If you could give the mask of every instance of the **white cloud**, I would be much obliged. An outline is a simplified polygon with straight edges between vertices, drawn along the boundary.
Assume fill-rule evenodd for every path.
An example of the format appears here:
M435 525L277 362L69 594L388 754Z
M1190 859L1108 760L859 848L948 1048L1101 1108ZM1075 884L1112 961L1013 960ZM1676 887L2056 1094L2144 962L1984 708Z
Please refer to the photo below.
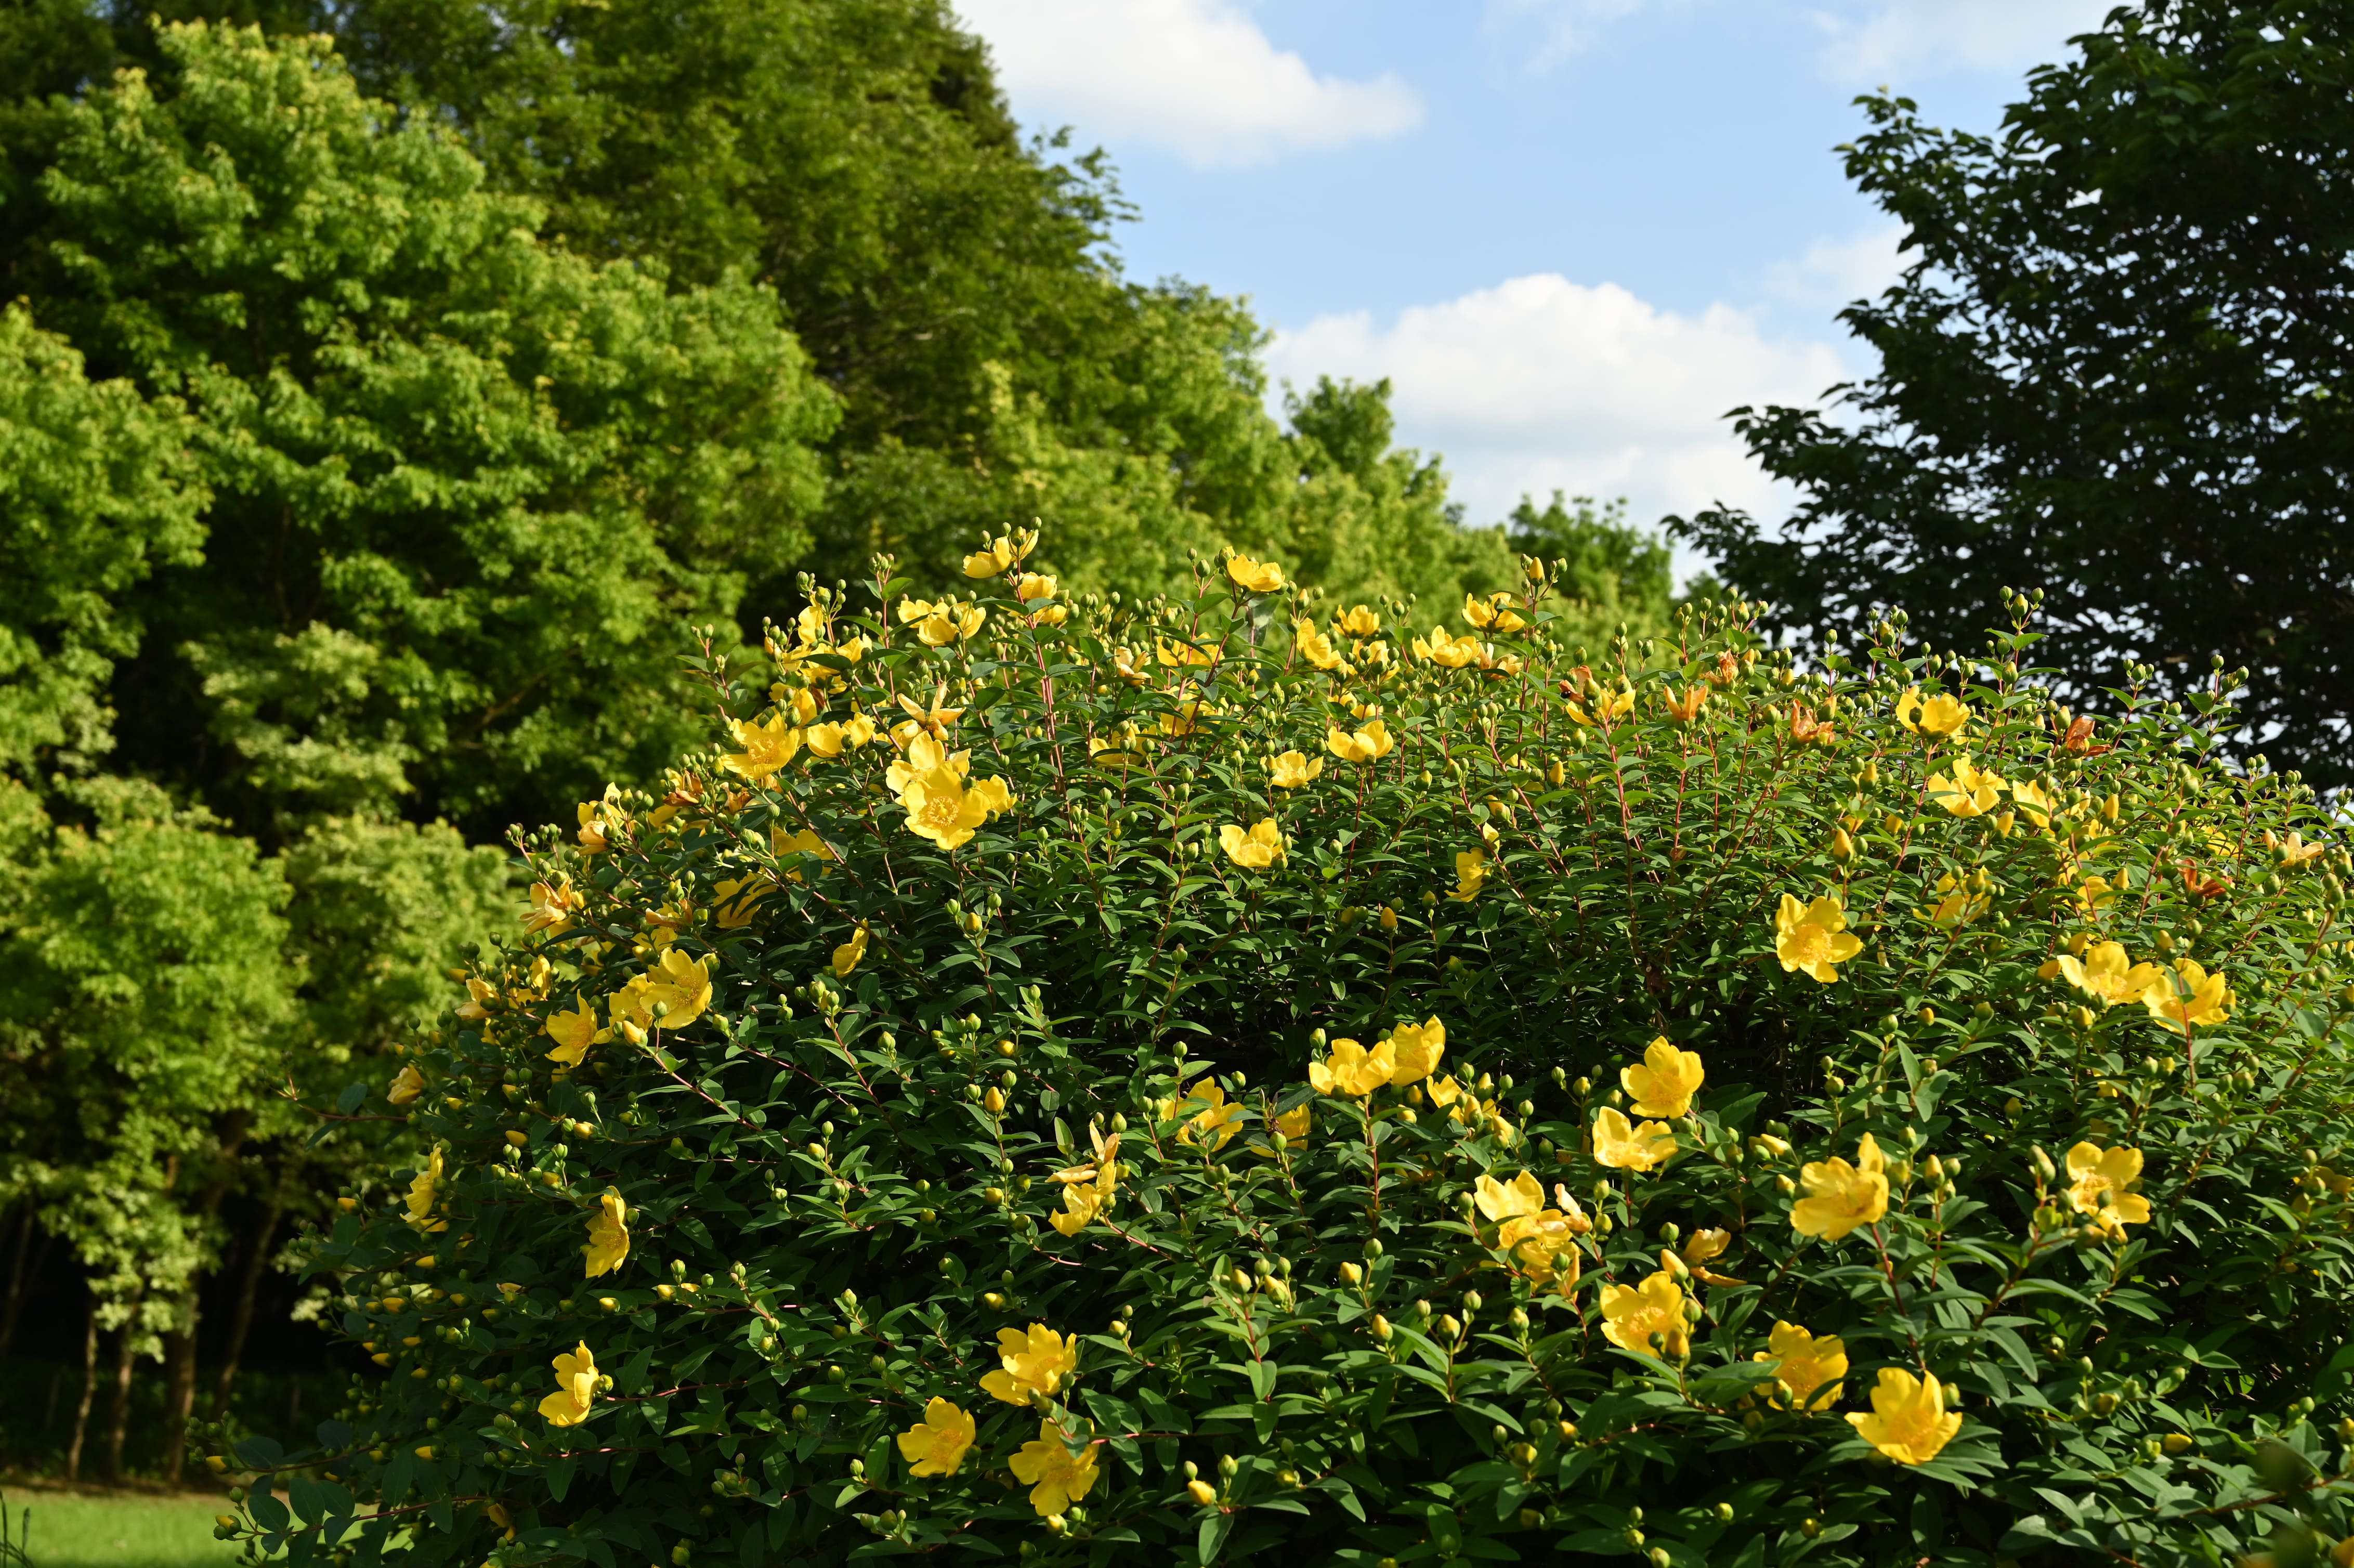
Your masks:
M1768 340L1751 313L1718 303L1693 316L1660 311L1614 283L1587 287L1549 272L1520 278L1438 304L1408 309L1385 329L1363 313L1325 316L1277 337L1268 355L1273 372L1304 388L1320 373L1365 381L1391 377L1401 441L1444 453L1459 499L1476 523L1500 519L1524 493L1542 500L1550 491L1630 499L1632 519L1646 524L1721 501L1769 515L1787 509L1774 483L1754 465L1723 415L1736 404L1813 403L1847 372L1830 344Z
M1764 276L1767 292L1791 303L1808 308L1840 308L1853 300L1874 298L1896 281L1903 268L1899 247L1905 232L1903 224L1891 224L1840 240L1821 239L1811 245L1801 260L1775 264Z
M1525 64L1530 71L1543 70L1593 44L1604 26L1631 14L1642 6L1644 0L1488 0L1483 25L1484 31L1517 38L1532 32L1538 40L1536 48L1527 51Z
M2009 69L2062 58L2068 37L2096 29L2116 0L1881 0L1859 19L1818 11L1813 19L1830 37L1823 55L1823 68L1833 79L1846 81L1889 80L1956 68Z
M1324 149L1404 132L1420 123L1423 106L1414 90L1392 73L1360 82L1317 75L1299 54L1277 48L1252 18L1227 0L955 0L963 21L990 44L1000 77L1017 111L1029 120L1069 120L1088 138L1133 139L1172 148L1198 167L1260 163L1292 151Z

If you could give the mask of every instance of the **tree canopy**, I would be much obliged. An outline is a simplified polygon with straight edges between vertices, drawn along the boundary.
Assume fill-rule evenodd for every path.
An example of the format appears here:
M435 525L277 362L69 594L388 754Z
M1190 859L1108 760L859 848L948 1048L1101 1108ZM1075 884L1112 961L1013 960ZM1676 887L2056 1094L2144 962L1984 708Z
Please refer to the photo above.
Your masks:
M2317 0L2157 0L2116 11L2062 63L2037 70L1995 138L1926 127L1909 99L1863 99L1872 127L1848 152L1849 175L1905 226L1909 266L1897 287L1843 313L1882 367L1859 385L1834 389L1840 413L1779 407L1735 411L1753 454L1802 494L1795 518L1776 535L1722 508L1685 526L1738 588L1773 599L1785 630L1859 631L1884 604L1906 606L1915 630L1946 648L1976 637L2009 588L2043 590L2049 636L2037 655L2059 667L2072 701L2104 705L2104 690L2139 683L2179 695L2207 686L2214 663L2247 667L2249 741L2331 783L2354 778L2354 516L2348 501L2354 424L2346 382L2354 304L2354 16Z

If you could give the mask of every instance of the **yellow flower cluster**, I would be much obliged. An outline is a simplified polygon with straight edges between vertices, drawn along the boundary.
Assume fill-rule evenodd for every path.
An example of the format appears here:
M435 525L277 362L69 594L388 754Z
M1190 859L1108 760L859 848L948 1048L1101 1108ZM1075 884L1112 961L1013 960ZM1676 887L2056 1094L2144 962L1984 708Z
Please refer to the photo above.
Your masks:
M907 740L905 759L892 763L886 773L886 784L897 797L911 832L950 852L969 842L991 816L1011 810L1014 800L1007 782L998 777L970 781L970 751L950 752L930 733L918 733Z
M1023 1444L1007 1464L1020 1482L1030 1487L1029 1500L1040 1518L1057 1518L1091 1491L1098 1476L1095 1442L1079 1440L1057 1420L1041 1420L1037 1439ZM1025 1331L1007 1328L998 1332L1000 1366L981 1380L984 1392L1005 1403L1027 1407L1052 1399L1077 1369L1077 1336L1066 1338L1039 1323ZM896 1436L896 1445L915 1478L955 1475L978 1437L975 1418L949 1399L935 1396L928 1401L922 1419Z
M2148 1015L2164 1028L2187 1036L2192 1028L2222 1022L2236 1001L2221 970L2211 971L2188 955L2176 959L2170 967L2132 962L2123 944L2104 940L2077 952L2062 953L2045 967L2046 978L2057 976L2105 1009L2122 1003L2141 1002Z
M1405 1087L1430 1076L1445 1054L1447 1040L1444 1024L1434 1016L1420 1025L1403 1023L1380 1039L1370 1052L1356 1040L1344 1038L1331 1041L1326 1059L1310 1063L1308 1071L1310 1085L1317 1094L1363 1098L1384 1086Z
M1539 1290L1553 1287L1566 1296L1576 1287L1582 1273L1582 1260L1575 1239L1590 1231L1592 1224L1564 1187L1555 1187L1559 1207L1547 1206L1542 1185L1533 1174L1523 1171L1509 1185L1484 1172L1477 1178L1474 1199L1478 1211L1498 1227L1493 1247L1510 1257Z
M1061 1234L1070 1238L1108 1209L1116 1192L1119 1169L1118 1160L1120 1139L1117 1132L1107 1136L1098 1126L1090 1126L1089 1134L1095 1158L1093 1161L1055 1171L1054 1180L1062 1184L1063 1211L1049 1217L1051 1225Z

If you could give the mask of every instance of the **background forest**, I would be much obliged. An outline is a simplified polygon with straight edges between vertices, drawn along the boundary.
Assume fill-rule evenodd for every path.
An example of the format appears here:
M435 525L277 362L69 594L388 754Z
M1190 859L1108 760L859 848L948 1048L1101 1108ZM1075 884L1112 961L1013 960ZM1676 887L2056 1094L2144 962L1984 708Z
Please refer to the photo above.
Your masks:
M480 935L515 917L509 825L562 819L611 780L642 785L702 732L678 669L689 625L749 644L801 603L798 577L843 578L888 551L922 588L948 588L975 533L1047 520L1049 570L1071 588L1145 596L1175 585L1192 556L1239 546L1354 599L1418 599L1428 616L1517 579L1519 552L1560 558L1596 635L1664 623L1670 588L1667 546L1584 501L1468 526L1437 460L1393 444L1387 386L1319 382L1268 414L1260 330L1244 302L1120 271L1119 186L1102 156L1020 138L980 46L933 0L720 0L131 6L26 0L0 17L0 1365L11 1461L180 1477L182 1415L292 1426L324 1346L273 1326L316 1311L271 1266L281 1245L400 1125L359 1118L316 1140L313 1114L436 1014Z

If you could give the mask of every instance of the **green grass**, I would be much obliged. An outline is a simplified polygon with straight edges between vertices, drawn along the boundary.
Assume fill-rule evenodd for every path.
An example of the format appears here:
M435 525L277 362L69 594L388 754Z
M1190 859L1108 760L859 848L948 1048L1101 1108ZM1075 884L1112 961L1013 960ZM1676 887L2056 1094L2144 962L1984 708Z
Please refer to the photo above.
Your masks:
M11 1489L5 1495L11 1536L24 1510L30 1508L29 1558L32 1568L217 1568L236 1562L236 1547L211 1538L215 1514L228 1510L227 1499L188 1496L163 1497L135 1493L90 1495L42 1490Z

